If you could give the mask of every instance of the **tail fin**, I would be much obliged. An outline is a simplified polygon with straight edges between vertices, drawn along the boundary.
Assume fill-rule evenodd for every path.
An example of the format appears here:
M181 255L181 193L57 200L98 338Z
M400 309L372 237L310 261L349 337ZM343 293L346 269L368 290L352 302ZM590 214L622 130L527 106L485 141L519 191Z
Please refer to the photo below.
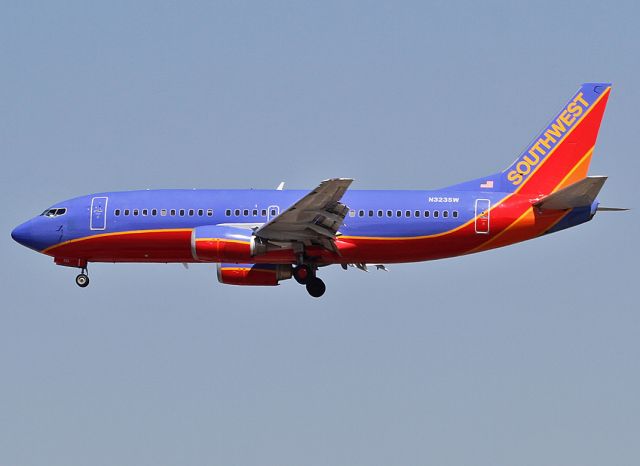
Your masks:
M610 83L585 83L518 158L515 162L500 174L500 188L505 191L536 195L546 195L557 191L584 179L587 174L600 125L607 102L611 87Z

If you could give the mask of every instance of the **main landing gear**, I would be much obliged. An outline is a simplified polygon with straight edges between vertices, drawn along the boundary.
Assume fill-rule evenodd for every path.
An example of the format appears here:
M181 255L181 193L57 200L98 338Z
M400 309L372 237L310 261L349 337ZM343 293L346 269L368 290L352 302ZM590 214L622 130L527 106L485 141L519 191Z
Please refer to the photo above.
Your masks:
M322 280L316 276L316 272L317 268L306 264L302 264L293 268L293 278L299 283L305 285L307 292L313 297L320 297L326 292L326 286Z
M310 278L306 285L307 292L313 297L317 298L322 296L326 290L326 286L323 281L319 278L314 276L314 277Z
M82 272L78 275L76 276L75 281L78 286L82 288L84 288L88 286L90 281L88 275L88 273L87 268L82 268Z

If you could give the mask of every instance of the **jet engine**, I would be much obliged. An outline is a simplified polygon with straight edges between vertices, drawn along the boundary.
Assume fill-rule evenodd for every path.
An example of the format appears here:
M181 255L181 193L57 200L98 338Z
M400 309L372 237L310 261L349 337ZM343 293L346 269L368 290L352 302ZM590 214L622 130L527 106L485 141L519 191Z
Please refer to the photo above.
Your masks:
M283 264L249 264L227 263L217 263L217 276L220 283L233 285L256 286L274 286L278 285L280 281L290 279L292 275L292 266Z
M192 255L195 260L206 262L236 262L241 263L254 262L254 257L261 256L261 262L288 263L296 261L292 249L273 246L254 236L251 230L233 227L213 225L194 227L191 238L191 245Z
M218 262L227 261L248 261L252 255L251 245L253 241L253 236L251 230L231 227L212 225L193 228L191 239L192 254L195 260Z

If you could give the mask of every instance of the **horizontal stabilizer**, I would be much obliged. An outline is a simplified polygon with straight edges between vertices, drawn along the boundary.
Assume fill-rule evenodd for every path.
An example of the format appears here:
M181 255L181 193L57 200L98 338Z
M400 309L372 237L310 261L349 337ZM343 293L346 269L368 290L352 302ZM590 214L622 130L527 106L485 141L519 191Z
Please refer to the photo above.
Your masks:
M607 176L595 176L591 177L587 177L579 181L545 197L533 204L541 210L564 210L573 208L589 206L593 203L604 184L607 179Z
M598 206L597 210L598 212L603 211L617 212L620 211L627 211L631 209L626 208L606 207L602 207Z

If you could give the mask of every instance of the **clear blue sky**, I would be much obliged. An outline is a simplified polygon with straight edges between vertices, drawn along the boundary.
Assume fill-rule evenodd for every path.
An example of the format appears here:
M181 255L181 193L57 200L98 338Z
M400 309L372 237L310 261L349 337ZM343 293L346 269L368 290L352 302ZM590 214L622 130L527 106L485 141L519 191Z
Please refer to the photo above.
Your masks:
M3 201L0 286L0 464L9 466L318 465L548 465L569 466L636 465L640 454L640 317L637 302L639 249L638 148L640 9L634 2L325 2L40 2L2 2L0 9L0 188ZM214 265L93 265L91 286L83 291L72 282L76 272L15 244L8 235L13 227L57 201L95 191L169 187L274 187L283 179L290 188L313 188L320 180L335 176L354 177L354 188L435 188L491 173L508 165L583 81L612 81L614 85L590 172L611 176L600 197L604 205L636 208L624 214L601 214L586 225L517 246L463 258L390 267L390 273L326 270L327 295L315 301L293 282L272 289L224 287L216 282Z

